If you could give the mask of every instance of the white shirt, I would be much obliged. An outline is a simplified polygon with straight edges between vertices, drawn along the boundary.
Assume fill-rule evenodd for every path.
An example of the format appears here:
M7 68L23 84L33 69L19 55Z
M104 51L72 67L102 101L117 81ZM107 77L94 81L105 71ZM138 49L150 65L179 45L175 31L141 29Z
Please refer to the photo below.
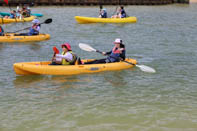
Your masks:
M56 61L62 62L61 61L63 60L61 59L66 59L68 61L72 61L73 57L71 53L69 52L68 51L65 55L57 54L56 55Z

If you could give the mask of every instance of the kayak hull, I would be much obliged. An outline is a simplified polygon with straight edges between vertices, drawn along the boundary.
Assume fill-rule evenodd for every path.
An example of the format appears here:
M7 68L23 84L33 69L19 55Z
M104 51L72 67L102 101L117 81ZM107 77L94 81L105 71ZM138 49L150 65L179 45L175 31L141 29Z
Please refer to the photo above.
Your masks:
M12 23L25 22L29 22L36 18L35 16L31 16L29 17L20 19L16 18L18 19L3 18L0 18L0 24L7 24Z
M81 24L92 23L135 23L137 22L137 18L135 17L120 18L102 18L90 17L76 16L75 17L76 21Z
M13 65L14 71L15 71L17 75L73 75L90 73L94 73L106 71L110 71L121 70L131 68L135 65L133 65L122 61L120 62L113 63L99 64L95 64L69 65L47 65L51 63L50 61L44 61L42 62L28 62L16 63ZM126 59L126 61L136 64L137 62L136 60L132 59ZM82 60L85 62L91 60Z
M48 34L42 34L30 36L15 36L15 34L13 33L6 33L4 36L0 36L0 42L10 42L8 43L15 42L36 42L41 41L48 40L50 39L50 35Z
M0 15L3 16L10 16L10 13L6 12L0 12ZM32 13L31 15L38 17L42 17L43 15L44 14L36 13Z

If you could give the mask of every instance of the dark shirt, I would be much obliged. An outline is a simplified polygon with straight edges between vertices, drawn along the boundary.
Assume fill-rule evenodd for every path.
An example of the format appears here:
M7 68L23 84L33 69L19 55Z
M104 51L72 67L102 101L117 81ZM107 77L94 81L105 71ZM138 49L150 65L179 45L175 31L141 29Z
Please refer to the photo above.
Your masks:
M102 14L101 12L101 18L107 18L107 12L103 12Z
M125 18L126 17L126 13L124 9L121 9L121 18Z

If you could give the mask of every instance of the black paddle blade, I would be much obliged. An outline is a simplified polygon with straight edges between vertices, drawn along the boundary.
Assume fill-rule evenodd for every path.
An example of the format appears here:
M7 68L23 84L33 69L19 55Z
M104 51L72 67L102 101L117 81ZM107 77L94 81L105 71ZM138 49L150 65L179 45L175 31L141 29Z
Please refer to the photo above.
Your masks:
M50 18L44 21L46 22L43 23L48 24L52 22L52 19Z
M101 4L100 6L100 10L104 9L103 8Z

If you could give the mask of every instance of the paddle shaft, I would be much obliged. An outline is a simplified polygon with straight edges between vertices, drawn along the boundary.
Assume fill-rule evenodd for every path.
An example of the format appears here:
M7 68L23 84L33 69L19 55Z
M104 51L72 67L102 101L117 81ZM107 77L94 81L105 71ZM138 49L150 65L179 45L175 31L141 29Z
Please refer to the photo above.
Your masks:
M25 30L30 29L32 27L28 27L23 29L13 32L10 33L15 33ZM45 24L43 23L45 22L41 23L39 24Z
M51 17L50 19L48 19L41 23L39 24L47 24L52 22L52 21ZM29 29L32 27L28 27L14 32L6 32L9 33L14 33L18 32Z

